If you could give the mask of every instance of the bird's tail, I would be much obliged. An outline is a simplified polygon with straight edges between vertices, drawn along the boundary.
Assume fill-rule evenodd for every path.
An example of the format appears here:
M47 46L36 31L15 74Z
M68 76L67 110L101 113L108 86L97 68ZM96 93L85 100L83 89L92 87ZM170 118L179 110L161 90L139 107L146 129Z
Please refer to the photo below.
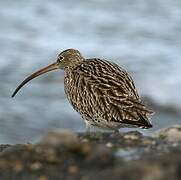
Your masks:
M141 102L135 101L133 106L130 110L129 112L131 111L135 113L130 115L132 115L132 116L131 120L130 118L124 120L126 124L134 125L141 128L147 129L152 127L152 125L150 121L151 116L155 113L153 111L146 108ZM128 114L128 111L127 112Z

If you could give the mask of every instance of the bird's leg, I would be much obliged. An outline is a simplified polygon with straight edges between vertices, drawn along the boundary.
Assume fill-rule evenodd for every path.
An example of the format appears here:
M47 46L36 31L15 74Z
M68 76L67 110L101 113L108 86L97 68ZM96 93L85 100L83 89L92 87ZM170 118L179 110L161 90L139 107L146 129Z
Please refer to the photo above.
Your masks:
M89 134L90 134L90 129L91 129L89 124L88 121L85 121L86 127L86 133Z
M119 132L120 134L119 129L115 129L114 132L114 134L119 134Z
M86 124L86 133L90 133L90 129L91 129L89 125Z

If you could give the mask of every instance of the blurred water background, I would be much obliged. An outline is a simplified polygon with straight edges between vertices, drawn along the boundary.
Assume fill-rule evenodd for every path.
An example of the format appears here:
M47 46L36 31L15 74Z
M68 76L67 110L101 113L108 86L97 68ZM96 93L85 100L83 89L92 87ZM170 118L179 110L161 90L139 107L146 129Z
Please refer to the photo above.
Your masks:
M59 52L67 48L75 48L81 51L85 57L97 57L109 59L118 64L129 71L136 83L138 89L141 96L146 98L146 102L152 106L156 112L152 120L154 128L144 131L144 133L151 133L157 129L181 122L180 120L181 110L181 96L180 92L181 86L181 0L115 0L110 1L106 0L68 0L64 1L54 0L0 0L0 143L15 143L34 142L50 128L69 128L75 131L84 131L85 127L80 117L69 104L64 94L63 79L63 71L58 71L49 73L34 80L25 87L19 93L14 99L10 98L13 91L22 80L33 72L53 62Z

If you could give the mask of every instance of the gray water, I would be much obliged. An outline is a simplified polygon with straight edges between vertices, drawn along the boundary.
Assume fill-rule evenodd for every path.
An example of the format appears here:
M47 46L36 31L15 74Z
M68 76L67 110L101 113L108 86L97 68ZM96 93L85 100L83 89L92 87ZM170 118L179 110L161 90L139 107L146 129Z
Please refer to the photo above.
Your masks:
M129 71L135 82L141 96L147 97L156 107L156 113L153 119L154 128L143 132L150 133L160 128L180 122L181 102L181 95L180 93L181 85L181 0L134 0L114 0L110 1L106 0L69 0L65 1L53 0L31 0L27 1L13 0L0 0L0 143L13 143L34 142L51 128L69 128L75 131L84 131L84 124L81 118L71 107L65 97L63 85L63 71L52 72L36 79L23 88L14 99L9 98L16 87L26 76L39 69L53 62L59 52L67 48L75 48L81 51L85 57L96 57L105 58L118 64Z

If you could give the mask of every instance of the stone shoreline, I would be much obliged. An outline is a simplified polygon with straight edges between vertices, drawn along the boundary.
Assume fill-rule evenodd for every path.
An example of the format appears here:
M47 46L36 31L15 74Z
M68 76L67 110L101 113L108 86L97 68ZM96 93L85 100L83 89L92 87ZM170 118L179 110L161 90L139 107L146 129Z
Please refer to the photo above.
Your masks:
M75 133L68 130L59 129L53 130L46 135L39 143L35 144L9 145L0 145L0 179L7 180L5 179L22 180L57 180L61 179L76 180L93 180L108 179L115 180L120 179L149 180L168 179L177 180L181 179L181 125L178 125L162 130L152 136L144 136L137 131L132 131L125 133L116 134L108 133Z

